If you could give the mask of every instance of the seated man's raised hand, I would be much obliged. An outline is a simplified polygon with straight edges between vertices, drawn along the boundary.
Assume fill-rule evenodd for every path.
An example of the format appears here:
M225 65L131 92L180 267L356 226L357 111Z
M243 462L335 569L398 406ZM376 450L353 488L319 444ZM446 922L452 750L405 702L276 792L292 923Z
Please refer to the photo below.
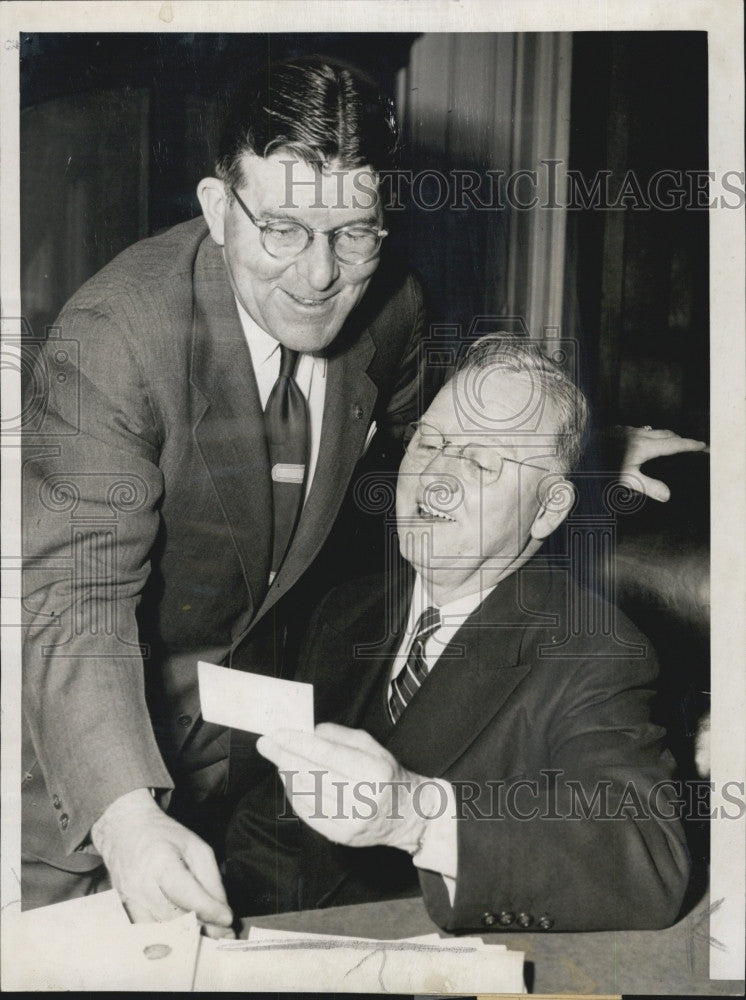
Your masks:
M666 456L686 452L709 451L706 442L682 437L670 430L653 429L649 426L641 427L626 426L615 428L614 435L621 438L622 454L619 481L631 489L664 503L670 499L670 489L664 482L644 474L640 469L646 462Z
M419 848L425 822L414 802L417 786L430 781L403 768L390 753L365 731L328 723L317 725L313 733L282 730L259 738L257 750L276 765L291 805L296 814L315 831L331 841L353 847L391 846L413 853Z

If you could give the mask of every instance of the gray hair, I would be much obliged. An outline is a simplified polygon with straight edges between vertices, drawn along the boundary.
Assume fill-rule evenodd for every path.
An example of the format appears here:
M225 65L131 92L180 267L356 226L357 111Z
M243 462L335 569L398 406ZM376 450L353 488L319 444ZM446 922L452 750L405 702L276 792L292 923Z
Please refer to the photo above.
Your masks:
M544 353L539 342L506 333L497 332L483 336L473 344L460 360L456 370L457 374L467 373L473 370L487 370L502 369L510 373L526 372L537 381L541 391L553 404L558 417L558 426L556 431L557 453L563 472L569 473L577 466L583 451L589 416L587 402L585 396L561 366Z

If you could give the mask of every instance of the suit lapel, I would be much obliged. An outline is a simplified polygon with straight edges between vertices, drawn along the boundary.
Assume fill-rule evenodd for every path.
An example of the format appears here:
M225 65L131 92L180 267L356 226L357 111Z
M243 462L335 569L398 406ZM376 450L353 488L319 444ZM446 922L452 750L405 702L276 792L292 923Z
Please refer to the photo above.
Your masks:
M299 679L314 682L318 721L330 721L356 728L362 724L375 689L379 687L382 675L388 673L394 655L400 642L409 607L412 577L405 572L401 578L401 586L394 589L388 585L390 578L378 576L350 583L346 588L347 603L340 597L335 610L325 622L326 634L317 637L301 670Z
M546 626L546 620L529 610L541 607L541 595L548 587L547 575L519 571L502 581L460 629L390 734L386 744L388 750L407 767L416 772L434 777L441 776L463 754L500 710L517 686L530 671L530 664L520 662L521 645L527 626Z
M265 592L270 565L272 495L263 415L250 355L220 249L210 238L203 242L195 264L191 370L190 380L195 389L194 430L195 438L227 518L254 608Z

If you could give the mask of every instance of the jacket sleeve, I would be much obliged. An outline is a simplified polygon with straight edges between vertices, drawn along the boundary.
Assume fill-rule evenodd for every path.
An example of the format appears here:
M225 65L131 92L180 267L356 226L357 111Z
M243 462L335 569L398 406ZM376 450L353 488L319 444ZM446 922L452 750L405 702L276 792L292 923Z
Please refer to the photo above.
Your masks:
M23 711L48 793L54 804L65 854L84 842L94 821L116 797L137 787L173 788L158 749L146 707L142 648L139 644L136 615L140 594L150 571L149 554L157 536L163 480L158 466L159 438L145 381L126 333L107 312L88 308L65 310L58 321L64 340L51 338L40 348L48 371L55 371L54 358L69 357L65 381L50 378L45 392L39 380L28 388L27 412L43 411L43 420L25 437L23 474L24 594L25 637L23 671Z
M440 876L420 872L423 894L432 918L448 931L530 930L581 931L648 929L670 926L677 916L688 880L689 858L674 799L673 760L661 744L662 730L649 722L650 685L657 671L653 662L595 658L580 663L558 684L562 689L550 696L545 728L540 718L535 720L534 740L545 747L547 766L497 781L499 762L495 759L493 773L463 774L461 783L452 777L460 803L458 811L458 873L455 900L450 907ZM481 760L489 761L489 732L482 736Z

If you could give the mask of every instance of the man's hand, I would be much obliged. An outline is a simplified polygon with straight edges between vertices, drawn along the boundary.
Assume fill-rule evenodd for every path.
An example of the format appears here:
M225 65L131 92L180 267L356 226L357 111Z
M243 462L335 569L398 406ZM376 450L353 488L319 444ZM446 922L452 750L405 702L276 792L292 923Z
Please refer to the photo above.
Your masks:
M432 784L428 780L403 768L392 755L367 733L330 723L317 725L313 733L283 730L260 738L257 744L258 751L277 766L289 801L296 814L314 830L334 842L356 847L387 845L414 853L418 849L426 821L415 806L421 795L415 790L423 783Z
M625 486L659 501L666 502L670 497L670 491L667 485L661 481L644 475L640 468L643 464L653 459L682 452L701 451L708 449L706 443L698 440L683 438L669 430L655 430L648 426L640 428L628 427L620 428L619 432L624 435L624 447L619 479Z
M183 912L194 911L210 937L234 937L231 927L233 919L212 850L202 839L165 814L146 789L137 789L115 800L91 828L91 840L106 864L113 885L119 892L132 920L136 922L172 920Z

